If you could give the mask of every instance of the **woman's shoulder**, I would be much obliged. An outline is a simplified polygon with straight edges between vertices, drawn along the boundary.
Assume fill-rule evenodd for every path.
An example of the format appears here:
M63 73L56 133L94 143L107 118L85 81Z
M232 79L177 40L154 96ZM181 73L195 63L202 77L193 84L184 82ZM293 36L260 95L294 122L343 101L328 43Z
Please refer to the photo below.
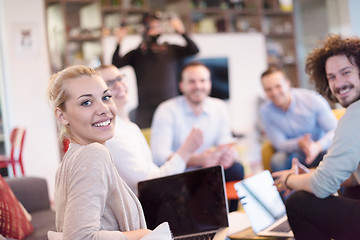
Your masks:
M89 152L95 151L93 152L101 151L99 152L106 151L106 147L102 144L95 142L93 143L88 144L84 145L76 144L71 143L70 146L69 150L71 151L78 152Z
M84 161L89 160L94 161L99 160L103 161L104 159L109 158L110 160L110 154L108 150L103 144L97 143L86 144L88 145L71 144L71 145L69 149L69 154L73 155L77 158L83 159Z

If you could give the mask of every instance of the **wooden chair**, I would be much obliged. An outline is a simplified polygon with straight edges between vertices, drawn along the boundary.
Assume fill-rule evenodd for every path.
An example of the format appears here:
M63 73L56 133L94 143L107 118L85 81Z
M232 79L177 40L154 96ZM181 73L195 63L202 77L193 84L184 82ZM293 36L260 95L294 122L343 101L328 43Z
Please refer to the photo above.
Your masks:
M22 175L25 175L24 166L23 167L22 156L25 136L26 134L26 129L22 128L14 128L11 132L10 139L11 149L10 156L4 155L0 155L0 168L7 168L10 164L12 167L14 176L16 176L16 164L19 164L21 169Z

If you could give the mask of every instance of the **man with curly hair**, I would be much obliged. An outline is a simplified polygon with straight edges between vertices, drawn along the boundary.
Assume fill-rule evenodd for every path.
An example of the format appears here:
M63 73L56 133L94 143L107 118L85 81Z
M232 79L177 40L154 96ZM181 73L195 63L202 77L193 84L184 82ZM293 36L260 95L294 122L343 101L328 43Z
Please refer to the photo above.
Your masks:
M348 110L340 120L332 143L322 162L315 170L310 171L294 160L292 169L273 173L278 190L288 192L297 190L285 201L289 222L296 239L358 239L360 235L360 195L349 197L332 195L343 186L349 187L355 192L360 193L359 188L360 179L357 171L360 161L360 128L358 124L360 117L360 38L356 37L350 38L344 38L338 35L330 35L321 47L315 48L308 56L306 63L306 70L319 92L328 98L338 102Z

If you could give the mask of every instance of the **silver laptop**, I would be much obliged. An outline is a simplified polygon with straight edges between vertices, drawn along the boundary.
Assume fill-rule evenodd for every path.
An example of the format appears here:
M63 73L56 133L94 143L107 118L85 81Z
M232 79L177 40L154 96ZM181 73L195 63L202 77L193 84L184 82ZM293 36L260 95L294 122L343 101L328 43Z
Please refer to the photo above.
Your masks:
M194 236L205 235L204 239L217 239L221 240L225 239L228 227L228 210L227 201L225 193L225 185L223 168L220 165L215 167L205 168L186 172L179 174L154 179L140 182L138 184L139 199L143 208L148 229L153 229L161 223L165 221L169 223L170 228L175 239L186 239Z
M270 236L293 237L293 233L291 230L287 220L286 209L279 193L273 184L274 182L269 170L266 170L262 172L245 179L239 182L234 185L235 188L254 232L259 236Z

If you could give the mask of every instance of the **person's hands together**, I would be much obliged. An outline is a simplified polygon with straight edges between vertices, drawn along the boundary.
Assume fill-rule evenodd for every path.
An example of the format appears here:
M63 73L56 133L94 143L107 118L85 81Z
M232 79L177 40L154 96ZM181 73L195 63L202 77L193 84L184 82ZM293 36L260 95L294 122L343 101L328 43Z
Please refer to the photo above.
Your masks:
M210 167L214 166L219 165L219 161L221 156L221 153L212 148L210 148L200 153L196 153L192 154L188 162L187 163L188 166L205 167Z
M306 154L308 151L309 146L311 139L311 134L306 134L304 135L298 139L298 144L301 150Z
M308 144L307 152L305 152L306 156L305 163L308 165L310 165L322 151L322 147L320 143L312 141Z
M305 154L306 157L305 162L308 165L310 165L322 151L322 147L320 143L316 142L311 139L311 134L305 134L304 136L298 139L298 143L300 148Z
M235 160L234 156L235 152L235 151L234 147L224 147L216 151L219 151L221 153L219 161L219 164L223 166L224 169L226 169L232 166Z
M220 160L221 154L220 152L213 149L206 149L202 154L202 159L203 159L202 163L202 167L210 167L215 166L220 164Z

